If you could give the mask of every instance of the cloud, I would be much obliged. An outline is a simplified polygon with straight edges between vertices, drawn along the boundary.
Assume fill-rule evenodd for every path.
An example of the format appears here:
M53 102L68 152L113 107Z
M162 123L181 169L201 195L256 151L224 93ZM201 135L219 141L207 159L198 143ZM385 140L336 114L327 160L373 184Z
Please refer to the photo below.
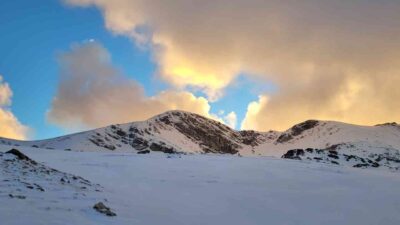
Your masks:
M79 129L103 126L115 123L122 123L143 120L165 111L175 109L184 110L200 114L213 119L213 115L209 114L210 106L207 100L203 97L196 97L190 92L170 90L163 91L154 96L149 97L144 94L143 87L135 81L129 78L123 74L116 68L112 64L110 55L104 47L96 42L87 42L81 45L74 45L69 52L62 54L59 59L60 67L60 82L58 86L58 90L48 113L48 118L50 122L69 129Z
M8 84L3 81L3 78L0 74L0 125L1 123L0 130L0 137L3 137L17 139L26 139L28 131L28 128L20 123L10 110L9 107L11 104L11 99L13 94Z
M231 112L224 117L225 120L227 125L234 129L236 128L237 121L237 117L236 113L232 111L233 112Z
M148 46L153 52L155 60L158 64L160 76L178 87L191 87L200 89L208 94L210 100L217 100L239 73L253 74L278 87L275 94L259 93L269 99L265 103L259 102L258 113L249 112L245 120L246 127L264 130L271 129L282 129L293 123L310 118L343 120L347 122L370 124L390 120L400 120L400 92L397 87L400 77L400 1L396 0L373 1L367 0L346 1L342 0L323 1L319 0L289 1L271 0L222 0L174 1L116 0L112 1L96 0L66 0L70 4L80 6L96 6L103 12L106 27L114 33L131 37L139 44ZM256 123L247 121L260 121Z
M249 103L245 117L243 120L241 125L241 129L245 130L256 129L258 128L258 124L261 122L256 119L258 119L257 116L259 115L262 108L267 103L268 99L268 97L266 96L260 95L258 101L254 101Z

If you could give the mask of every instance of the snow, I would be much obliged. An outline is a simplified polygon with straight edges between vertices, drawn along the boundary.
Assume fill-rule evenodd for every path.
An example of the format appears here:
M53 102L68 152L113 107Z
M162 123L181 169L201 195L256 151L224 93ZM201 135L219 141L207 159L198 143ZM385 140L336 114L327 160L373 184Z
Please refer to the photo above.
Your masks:
M355 147L363 148L367 145L372 147L367 148L372 152L380 148L392 148L400 150L400 126L363 126L331 121L319 121L319 125L311 129L305 131L300 135L294 138L286 143L278 144L275 142L266 142L254 148L255 155L271 156L280 157L288 150L302 148L318 148L323 149L336 144L347 143L355 145ZM290 129L285 132L285 133L290 131ZM359 147L358 144L362 144Z
M233 130L217 122L192 113L181 111L170 111L151 118L145 121L129 123L105 127L46 140L32 141L19 141L0 138L0 143L19 146L37 146L43 148L78 151L110 151L110 149L95 144L90 140L99 139L106 145L113 147L112 151L125 152L135 152L140 149L134 148L133 140L141 139L147 142L149 147L152 143L164 144L177 151L192 154L204 153L206 149L203 143L199 142L197 137L189 131L183 132L178 130L173 124L183 123L192 128L200 126L205 127L209 131L214 131L213 134L218 135L219 140L231 140L224 144L232 146L236 144L238 152L244 156L273 156L279 158L289 150L294 149L315 148L324 149L333 145L345 143L349 146L355 146L347 151L364 158L366 154L373 154L384 149L392 149L400 153L400 126L396 124L388 124L376 126L362 126L332 121L318 121L318 125L310 129L305 130L300 134L285 142L281 143L277 142L281 134L290 134L293 127L284 132L273 131L267 132L254 132L257 145L245 144L237 137L241 137L240 131ZM122 131L128 134L127 138L119 136L117 131ZM162 122L162 118L169 118L169 123ZM129 130L134 129L138 131L133 133ZM359 150L355 153L354 149Z
M9 198L9 192L15 190L15 186L9 186L4 181L7 175L2 171L0 179L0 224L14 225L25 224L55 224L59 225L82 224L116 224L189 225L217 224L244 225L268 224L281 225L302 224L307 225L320 224L385 225L400 224L400 195L398 191L400 184L400 174L385 170L359 169L312 162L280 159L269 157L240 157L228 155L174 155L170 157L161 153L153 153L145 155L122 152L86 152L60 151L36 148L16 147L32 159L47 166L69 174L78 175L102 187L100 192L89 189L82 191L54 183L52 179L46 181L40 176L30 175L30 179L41 184L46 191L28 190L22 186L18 187L27 199ZM117 213L117 217L108 217L93 210L92 206L100 200ZM11 148L0 144L0 151L5 152ZM2 154L9 159L10 155ZM79 196L74 198L76 192Z

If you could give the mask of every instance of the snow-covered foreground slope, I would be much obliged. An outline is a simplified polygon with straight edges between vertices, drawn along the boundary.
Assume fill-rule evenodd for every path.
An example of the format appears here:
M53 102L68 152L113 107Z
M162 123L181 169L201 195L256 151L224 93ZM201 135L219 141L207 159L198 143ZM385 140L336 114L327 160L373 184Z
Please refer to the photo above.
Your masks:
M8 193L16 187L4 184L5 175L2 170L0 181L0 224L12 225L17 224L52 224L56 225L85 224L112 224L193 225L216 224L245 225L261 224L310 225L317 224L386 225L400 224L400 195L398 189L400 185L400 174L382 170L360 169L302 161L279 159L268 157L240 157L228 155L169 155L158 153L142 155L130 153L106 152L85 152L59 151L20 147L19 149L34 160L49 168L53 168L69 174L82 177L102 187L100 192L89 190L77 190L72 187L58 184L60 173L47 177L49 181L35 178L46 191L33 190L20 185L21 193L27 195L25 199L11 198ZM98 201L102 201L117 213L117 217L107 217L93 210L91 206ZM0 150L4 152L9 150L10 146L0 146ZM12 175L22 176L21 171L17 170ZM74 192L79 192L79 197L74 198Z
M170 111L151 118L146 121L115 125L47 140L35 141L19 141L0 138L0 143L16 146L23 146L52 149L78 151L103 151L136 152L193 153L239 154L246 156L270 156L281 157L290 150L312 148L326 151L330 150L341 151L338 153L373 161L379 164L369 163L368 166L372 165L376 168L387 168L397 171L400 167L400 125L393 123L371 126L362 126L330 121L309 120L294 126L283 132L273 131L266 132L248 131L236 131L216 121L208 119L199 115L182 111ZM321 162L339 163L339 165L356 166L359 162L340 158L334 162L327 158L323 160L313 160L321 157L313 156L311 157L298 157L298 159L304 159Z

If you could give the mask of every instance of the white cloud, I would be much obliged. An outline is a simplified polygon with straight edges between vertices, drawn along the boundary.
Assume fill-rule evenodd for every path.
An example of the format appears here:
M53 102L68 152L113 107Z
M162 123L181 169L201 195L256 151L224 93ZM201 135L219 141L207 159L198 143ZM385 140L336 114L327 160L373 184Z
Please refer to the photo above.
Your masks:
M236 113L232 111L233 112L231 112L224 117L225 120L227 125L234 129L236 128L237 122L237 117Z
M3 137L17 139L26 139L27 137L28 128L20 123L10 110L9 107L11 104L11 99L13 94L8 84L3 81L3 78L0 74L0 125L1 123L0 130L0 136Z

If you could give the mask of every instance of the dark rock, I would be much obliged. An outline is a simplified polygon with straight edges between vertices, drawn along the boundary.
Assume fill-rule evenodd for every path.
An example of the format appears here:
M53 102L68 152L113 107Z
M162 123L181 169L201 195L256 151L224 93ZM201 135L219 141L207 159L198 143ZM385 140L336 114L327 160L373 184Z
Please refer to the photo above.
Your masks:
M45 190L44 188L37 184L33 184L36 186L36 189L42 192L46 191Z
M124 136L123 137L127 135L127 133L121 130L117 130L116 134L120 136Z
M294 150L290 150L285 153L282 157L283 158L292 159L301 160L301 157L299 156L303 156L305 153L303 149L292 149Z
M304 122L296 125L291 128L286 132L279 136L276 142L279 143L284 143L291 140L292 139L296 136L300 135L301 134L305 131L313 128L319 124L320 123L316 120L308 120Z
M333 155L338 155L338 152L334 150L329 150L329 153Z
M141 150L143 151L138 151L137 154L149 154L150 152L150 150Z
M328 157L336 159L340 159L339 158L337 154L328 154Z
M380 166L380 164L375 162L373 162L372 161L371 166L376 168Z
M114 145L108 144L104 142L105 141L99 138L95 139L89 138L89 142L90 141L97 146L105 148L110 150L114 150L117 148Z
M93 207L97 212L104 214L111 217L114 216L116 216L116 213L112 212L110 208L104 205L104 203L100 202L96 203Z
M165 145L160 144L156 143L152 143L149 148L153 151L158 151L171 154L174 153L176 153L173 148L165 146Z
M21 195L17 195L9 194L9 197L12 198L22 199L26 199L26 196Z
M363 163L359 163L361 164L357 164L353 165L353 167L358 168L362 168L369 167L369 164Z
M239 131L239 133L241 136L242 142L243 144L253 146L253 147L259 145L258 140L258 138L261 134L258 132L251 130L241 130L243 131Z
M324 153L324 150L320 149L317 149L316 152L317 154L321 154Z
M390 122L388 123L378 124L374 126L400 126L400 125L395 122Z
M305 150L309 153L313 153L313 149L312 148L308 148Z
M27 156L18 150L16 149L11 149L11 150L6 152L6 154L12 154L16 156L19 160L22 160L27 161L33 164L38 164L33 160L31 159Z
M133 140L131 146L136 149L138 150L142 150L148 148L149 146L147 140L141 138L137 138Z

